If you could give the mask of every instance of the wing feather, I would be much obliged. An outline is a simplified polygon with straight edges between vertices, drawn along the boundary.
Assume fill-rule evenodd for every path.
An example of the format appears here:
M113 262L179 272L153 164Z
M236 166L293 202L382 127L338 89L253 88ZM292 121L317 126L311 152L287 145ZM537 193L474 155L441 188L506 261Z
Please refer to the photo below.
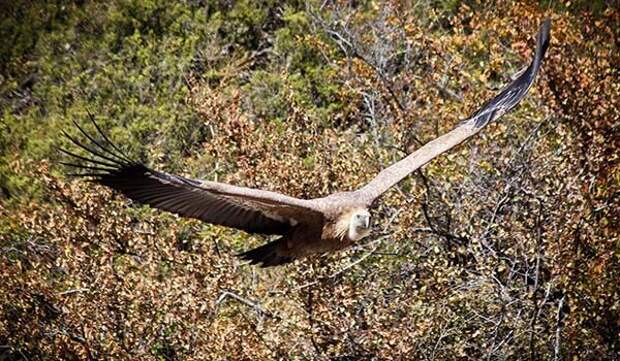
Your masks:
M485 126L513 109L524 97L534 82L544 56L549 45L550 35L550 19L546 19L541 26L537 38L537 44L534 57L527 69L505 88L495 97L486 102L483 106L470 117L450 132L441 136L426 144L413 153L383 170L364 187L354 192L354 198L370 204L382 194L404 178L436 157L478 133Z
M194 218L213 224L231 227L252 233L273 234L284 234L289 231L293 224L310 218L323 217L309 201L286 196L278 193L208 181L199 181L154 170L139 162L133 161L123 154L118 147L110 142L89 113L92 121L103 140L99 142L76 123L77 128L92 144L84 144L65 132L65 136L78 147L87 152L89 156L84 156L62 149L62 152L78 161L86 162L86 164L62 162L62 164L85 171L74 175L90 178L95 182L109 187L120 192L132 200L185 217Z

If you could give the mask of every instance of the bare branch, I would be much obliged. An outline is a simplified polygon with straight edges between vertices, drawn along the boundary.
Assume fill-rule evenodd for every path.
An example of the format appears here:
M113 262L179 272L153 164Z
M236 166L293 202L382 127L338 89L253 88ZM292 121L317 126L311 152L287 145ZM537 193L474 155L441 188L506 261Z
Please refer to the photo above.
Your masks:
M75 293L90 292L90 289L88 288L74 288L76 289L71 289L61 292L57 293L57 295L62 296L73 294Z
M558 361L561 359L560 354L561 329L562 313L563 304L565 299L564 295L560 300L558 306L556 320L556 330L554 350L554 361Z

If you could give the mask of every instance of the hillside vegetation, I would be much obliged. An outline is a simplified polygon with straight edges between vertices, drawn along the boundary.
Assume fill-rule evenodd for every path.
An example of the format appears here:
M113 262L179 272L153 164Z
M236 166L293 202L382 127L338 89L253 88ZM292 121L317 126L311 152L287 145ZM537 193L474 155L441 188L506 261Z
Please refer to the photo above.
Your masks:
M406 6L399 1L205 1L106 1L2 2L0 20L0 360L137 360L389 359L440 360L620 360L620 111L620 13L614 1L412 1ZM552 41L538 81L518 108L475 138L435 160L388 192L373 211L376 235L345 251L299 261L280 268L261 269L241 262L234 255L264 242L264 238L179 217L132 203L107 189L69 177L58 147L73 148L61 131L78 136L73 120L93 132L89 112L126 153L158 169L188 176L280 191L298 197L316 197L361 186L383 168L456 125L502 88L532 58L538 26L546 16L552 19Z

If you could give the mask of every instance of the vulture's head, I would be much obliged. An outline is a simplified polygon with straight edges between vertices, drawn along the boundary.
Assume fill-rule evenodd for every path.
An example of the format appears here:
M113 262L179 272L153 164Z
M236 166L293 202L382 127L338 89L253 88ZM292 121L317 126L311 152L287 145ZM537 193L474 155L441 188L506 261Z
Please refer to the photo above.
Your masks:
M348 236L350 240L356 241L361 239L369 235L371 231L370 224L370 212L366 209L361 209L353 211L349 221L349 225Z

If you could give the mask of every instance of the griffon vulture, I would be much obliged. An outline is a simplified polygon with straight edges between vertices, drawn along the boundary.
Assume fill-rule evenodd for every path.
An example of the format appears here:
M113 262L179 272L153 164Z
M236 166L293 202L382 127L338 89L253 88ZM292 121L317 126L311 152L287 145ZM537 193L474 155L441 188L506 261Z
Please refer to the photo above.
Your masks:
M549 44L550 36L550 20L546 19L540 27L535 54L527 69L496 96L487 102L469 118L463 121L453 130L431 141L403 159L383 170L369 183L355 191L336 193L318 199L301 199L274 192L237 186L216 182L191 179L154 170L141 163L127 157L101 130L91 118L101 137L98 141L75 123L81 132L93 144L87 145L64 133L74 144L89 153L88 158L66 150L61 150L71 157L88 162L84 164L62 163L85 171L79 175L118 191L135 201L185 217L198 219L212 224L230 227L252 233L281 236L275 240L239 255L242 259L264 266L277 266L311 255L342 249L369 235L371 231L369 207L385 192L404 178L436 157L476 134L485 126L511 110L522 100L533 83Z

